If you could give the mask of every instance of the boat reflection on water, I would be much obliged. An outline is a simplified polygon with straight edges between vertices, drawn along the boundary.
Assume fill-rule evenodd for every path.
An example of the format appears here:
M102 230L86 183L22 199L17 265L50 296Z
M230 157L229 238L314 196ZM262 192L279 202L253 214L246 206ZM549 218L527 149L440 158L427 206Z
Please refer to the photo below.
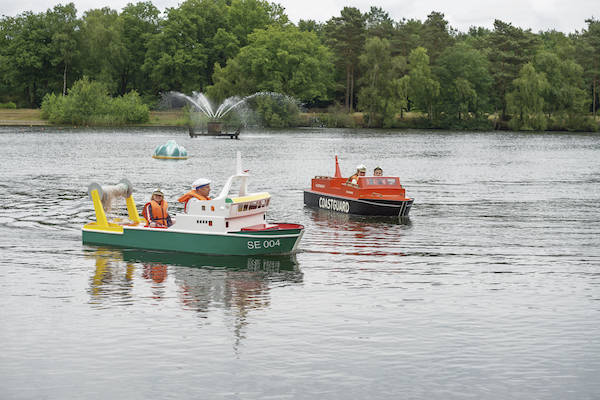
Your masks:
M183 308L206 312L211 304L218 304L228 307L244 307L255 308L268 301L268 292L273 285L277 285L281 282L290 283L302 283L302 276L295 255L275 256L205 256L194 254L167 252L159 252L99 247L88 254L95 260L94 273L90 281L89 293L93 304L131 304L136 301L145 301L148 297L136 290L137 298L133 294L133 285L149 287L152 299L158 300L172 294L168 291L176 290Z
M211 314L218 313L224 318L234 337L234 348L237 352L239 343L246 336L245 332L251 311L269 307L271 300L270 292L272 288L302 283L303 275L299 268L295 255L277 256L207 256L168 252L157 252L101 247L89 252L89 257L95 261L95 267L90 282L89 292L92 306L103 308L118 306L132 306L141 305L146 312L152 312L152 307L168 307L174 297L182 309L194 312L204 321Z
M354 215L319 209L305 209L308 218L313 222L314 226L308 229L304 239L310 247L306 251L310 252L364 256L406 256L405 252L401 250L401 240L407 230L411 228L412 224L409 217L385 217Z
M306 214L316 223L321 226L335 227L339 228L344 226L353 227L364 226L365 224L378 225L402 225L409 228L412 224L410 217L369 216L341 213L323 209L313 209L305 208Z
M269 255L247 256L232 256L204 255L189 253L167 252L152 251L132 249L117 249L122 255L124 261L136 263L156 263L167 264L172 266L222 268L237 270L244 270L270 272L277 273L283 271L293 271L298 269L298 264L295 255Z

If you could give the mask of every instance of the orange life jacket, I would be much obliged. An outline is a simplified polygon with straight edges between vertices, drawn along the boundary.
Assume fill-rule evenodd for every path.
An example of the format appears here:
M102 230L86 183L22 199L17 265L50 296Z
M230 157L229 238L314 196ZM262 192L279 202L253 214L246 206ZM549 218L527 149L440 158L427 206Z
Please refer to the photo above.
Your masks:
M354 183L353 180L355 180L357 184L358 180L358 176L359 177L358 173L353 175L349 178L348 177L347 183Z
M158 226L165 227L169 226L167 221L169 216L167 211L168 207L168 204L166 200L162 200L161 204L158 204L156 201L152 200L145 204L142 214L147 221L146 227L147 225L148 227L150 222L155 222ZM151 221L149 217L151 213L152 217Z
M193 189L188 192L179 198L178 201L184 203L184 212L187 212L187 205L190 199L195 198L199 200L208 200L212 199L210 197L206 197L199 194Z

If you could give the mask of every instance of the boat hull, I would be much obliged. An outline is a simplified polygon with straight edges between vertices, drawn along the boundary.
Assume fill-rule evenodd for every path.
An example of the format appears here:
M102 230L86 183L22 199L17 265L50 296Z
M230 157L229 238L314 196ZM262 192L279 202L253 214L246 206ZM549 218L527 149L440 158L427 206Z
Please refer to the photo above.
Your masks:
M261 231L226 233L221 234L189 232L175 230L130 226L124 226L122 232L113 232L101 230L83 228L82 233L83 244L106 245L120 247L182 252L212 255L246 255L269 254L286 254L294 252L304 232L303 228L268 231Z
M304 202L306 206L350 214L376 216L390 216L407 217L413 203L413 199L409 199L402 201L364 200L331 195L319 192L308 190L304 190Z

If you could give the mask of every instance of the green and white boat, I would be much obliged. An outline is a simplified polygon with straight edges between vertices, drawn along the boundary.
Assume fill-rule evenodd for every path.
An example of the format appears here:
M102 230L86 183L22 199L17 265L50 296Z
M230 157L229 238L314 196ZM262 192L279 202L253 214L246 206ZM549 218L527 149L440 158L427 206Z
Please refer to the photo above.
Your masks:
M88 189L94 205L97 220L82 227L82 240L84 244L106 245L119 247L218 255L288 254L296 251L304 231L303 225L291 223L267 223L266 214L271 198L269 192L248 193L247 188L248 174L241 169L241 158L238 152L237 163L237 173L229 178L217 198L196 203L197 207L189 207L186 213L175 215L174 224L168 228L155 228L146 226L146 221L139 216L132 195L131 183L123 179L117 186L104 188L94 182ZM104 211L103 200L115 193L120 193L126 200L129 220L125 222L109 222ZM240 185L236 195L232 195L234 185Z

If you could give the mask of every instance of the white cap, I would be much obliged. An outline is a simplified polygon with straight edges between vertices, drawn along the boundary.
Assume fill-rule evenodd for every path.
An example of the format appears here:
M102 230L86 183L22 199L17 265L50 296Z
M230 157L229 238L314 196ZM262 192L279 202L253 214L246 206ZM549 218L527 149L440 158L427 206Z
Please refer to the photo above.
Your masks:
M210 185L211 181L208 179L204 178L200 178L195 181L194 181L192 185L192 189L196 189L203 186Z
M364 164L360 164L356 167L357 171L365 171L366 173L366 166Z

